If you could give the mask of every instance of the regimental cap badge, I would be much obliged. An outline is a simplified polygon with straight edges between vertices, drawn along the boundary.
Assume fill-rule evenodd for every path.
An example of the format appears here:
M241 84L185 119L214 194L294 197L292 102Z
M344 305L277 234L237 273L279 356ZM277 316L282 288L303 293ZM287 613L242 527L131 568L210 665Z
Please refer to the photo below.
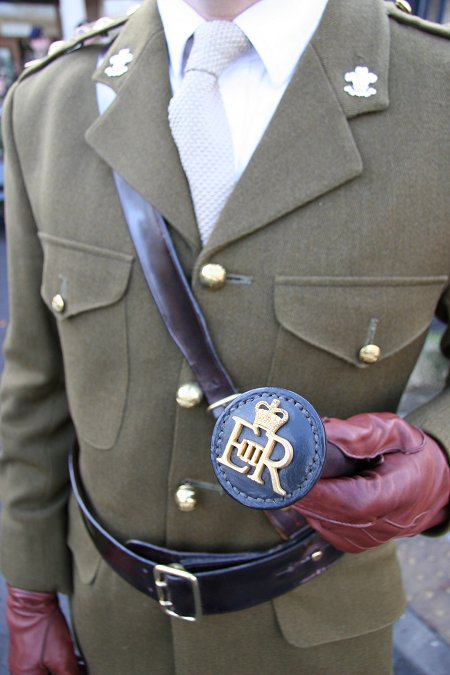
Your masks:
M132 61L134 57L129 48L123 48L116 54L111 57L109 61L110 65L105 68L105 74L109 77L118 77L128 72L128 64Z
M242 504L255 508L268 509L285 507L304 497L319 478L325 460L326 446L325 433L321 419L311 404L295 393L284 389L266 388L252 390L235 398L225 410L217 421L213 433L211 447L211 459L218 481L227 493Z
M370 86L374 84L378 81L378 76L375 74L369 71L368 67L364 66L357 66L354 71L345 73L344 77L345 81L351 84L344 86L344 91L348 94L354 97L362 97L367 98L376 95L377 91L374 87Z

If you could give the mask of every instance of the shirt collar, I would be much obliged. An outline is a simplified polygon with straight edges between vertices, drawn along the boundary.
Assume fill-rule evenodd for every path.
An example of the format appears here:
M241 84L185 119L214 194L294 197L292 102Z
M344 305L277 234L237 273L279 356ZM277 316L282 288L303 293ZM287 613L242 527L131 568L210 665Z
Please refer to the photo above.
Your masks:
M185 0L157 0L158 7L165 34L168 47L171 72L176 79L180 79L183 73L185 49L187 42L197 28L204 20Z
M308 44L320 21L328 0L260 0L237 17L235 21L248 37L262 61L273 84L278 85L288 81L301 55ZM177 79L182 76L186 43L196 29L204 20L185 0L157 0L168 46L171 71Z
M328 0L260 0L234 20L246 34L263 62L270 78L275 85L280 85L289 79L299 59L309 42L319 23Z

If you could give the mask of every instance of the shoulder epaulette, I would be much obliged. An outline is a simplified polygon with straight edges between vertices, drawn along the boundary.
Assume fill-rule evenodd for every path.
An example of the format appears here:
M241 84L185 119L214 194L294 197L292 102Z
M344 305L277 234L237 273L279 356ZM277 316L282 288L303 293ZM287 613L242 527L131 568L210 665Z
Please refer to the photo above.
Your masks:
M19 77L19 81L40 70L61 56L69 53L81 48L86 45L98 44L99 45L109 45L115 38L124 24L129 20L131 14L129 12L127 15L112 19L104 17L82 27L69 39L55 42L51 44L47 55L43 58L32 61L27 64Z
M415 27L425 32L450 39L450 29L449 25L437 23L423 19L413 14L409 3L405 0L397 0L394 2L386 2L386 6L388 15L400 23Z

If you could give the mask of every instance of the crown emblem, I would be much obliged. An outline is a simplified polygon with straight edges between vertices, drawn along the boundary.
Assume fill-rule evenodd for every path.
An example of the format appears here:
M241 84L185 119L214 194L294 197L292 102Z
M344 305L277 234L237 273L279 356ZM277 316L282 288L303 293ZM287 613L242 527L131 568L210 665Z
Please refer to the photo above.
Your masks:
M275 434L279 428L286 423L289 418L287 411L278 407L281 402L275 398L270 405L264 401L259 402L255 407L255 415L254 424L265 429Z

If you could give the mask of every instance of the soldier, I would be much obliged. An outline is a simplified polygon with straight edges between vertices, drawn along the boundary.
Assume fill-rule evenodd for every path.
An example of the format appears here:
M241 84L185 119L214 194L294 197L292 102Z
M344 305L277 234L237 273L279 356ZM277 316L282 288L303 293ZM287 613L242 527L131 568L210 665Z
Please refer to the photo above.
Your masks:
M55 593L69 594L75 639L92 675L275 673L378 675L391 672L391 627L405 607L393 538L445 528L450 481L446 450L450 447L449 390L403 420L394 413L436 310L445 322L449 311L450 227L449 154L446 147L450 101L449 29L410 17L407 3L378 0L147 0L125 20L106 22L62 45L25 71L10 93L4 119L11 316L6 343L2 398L1 496L3 501L1 564L8 586L11 673L76 673L80 669ZM353 477L323 477L308 495L285 510L252 509L224 495L212 471L208 453L215 420L206 410L214 395L203 393L215 378L203 381L169 334L146 281L168 294L167 313L181 295L172 284L177 269L187 280L224 366L241 393L259 387L287 389L305 396L325 419L330 454L355 470ZM220 456L226 469L244 478L253 462L256 489L271 481L284 499L281 471L290 462L295 433L285 442L282 460L269 457L287 419L286 404L275 399L250 423L237 414L237 433L253 428L251 443L236 436ZM195 337L183 311L173 336L190 350ZM150 231L152 207L163 215L168 231L146 243ZM74 449L71 490L67 458L75 435L80 450ZM299 541L305 519L319 532ZM165 249L180 260L166 270ZM145 259L156 251L155 266L146 271ZM263 429L273 445L258 446ZM326 570L337 550L347 552ZM236 462L236 446L246 463Z

